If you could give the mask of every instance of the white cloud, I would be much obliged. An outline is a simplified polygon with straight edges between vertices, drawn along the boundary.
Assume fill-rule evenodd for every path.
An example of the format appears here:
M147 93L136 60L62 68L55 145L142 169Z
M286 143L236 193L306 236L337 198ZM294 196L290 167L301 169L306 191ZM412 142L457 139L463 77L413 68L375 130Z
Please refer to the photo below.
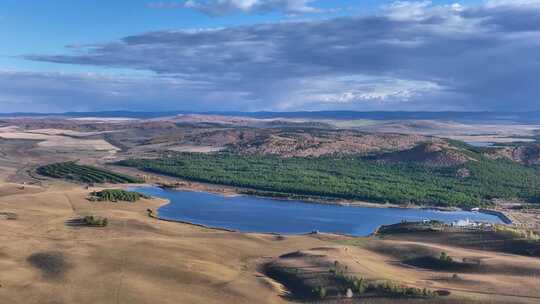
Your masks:
M443 90L443 87L434 82L426 81L419 81L391 78L393 77L377 77L366 75L354 75L354 76L331 78L309 79L303 81L303 89L300 95L307 101L319 101L325 103L349 104L361 102L369 103L373 102L378 103L399 103L406 102L425 94L433 94Z
M431 1L397 1L383 7L385 15L393 19L398 20L421 20L426 18L426 9L433 4Z
M274 11L278 11L287 14L320 13L324 11L309 4L314 0L189 0L182 2L168 2L162 1L149 3L147 7L154 8L177 8L181 7L195 10L211 16L220 16L237 13L266 13Z
M156 2L151 2L147 4L147 7L155 9L169 9L183 7L183 4L178 2L171 2L160 1Z
M487 7L503 7L507 6L514 7L528 7L526 8L536 7L540 8L540 0L488 0L486 4Z

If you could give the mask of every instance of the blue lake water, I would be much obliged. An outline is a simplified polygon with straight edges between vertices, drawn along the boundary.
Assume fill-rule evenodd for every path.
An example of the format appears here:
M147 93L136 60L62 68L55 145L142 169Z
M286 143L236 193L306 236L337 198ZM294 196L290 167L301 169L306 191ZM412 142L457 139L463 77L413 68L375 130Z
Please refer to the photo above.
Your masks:
M362 236L370 235L379 225L398 223L403 220L412 221L420 221L424 219L429 219L450 222L461 219L497 223L503 223L498 217L482 213L462 211L443 212L434 210L386 208L349 207L334 205L317 204L298 201L290 201L244 196L227 197L203 192L192 192L162 189L157 187L137 187L130 190L161 198L168 199L170 203L159 208L158 211L161 218L182 221L209 226L209 227L230 229L245 232L277 233L284 234L300 234L315 231Z

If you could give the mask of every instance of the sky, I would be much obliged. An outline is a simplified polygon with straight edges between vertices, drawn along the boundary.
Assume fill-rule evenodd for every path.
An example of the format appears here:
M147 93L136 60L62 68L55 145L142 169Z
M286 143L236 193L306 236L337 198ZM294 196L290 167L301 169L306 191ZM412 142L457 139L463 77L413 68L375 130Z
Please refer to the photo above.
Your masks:
M46 112L123 110L144 111L300 111L304 110L415 111L540 111L540 0L387 1L383 0L189 0L181 1L125 0L0 0L0 112Z

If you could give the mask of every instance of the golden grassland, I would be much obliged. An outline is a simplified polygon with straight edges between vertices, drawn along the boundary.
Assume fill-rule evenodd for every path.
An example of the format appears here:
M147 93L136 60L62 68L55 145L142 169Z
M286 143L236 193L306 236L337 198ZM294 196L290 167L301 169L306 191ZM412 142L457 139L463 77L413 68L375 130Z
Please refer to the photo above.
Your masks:
M261 265L286 253L297 251L319 251L330 261L337 260L350 266L354 273L365 277L394 280L410 286L452 290L452 295L446 301L453 304L472 300L488 303L539 303L540 292L536 287L540 281L540 260L531 258L430 244L327 235L283 236L227 232L156 220L147 216L146 210L156 208L166 202L158 199L144 200L133 203L90 202L86 198L89 192L99 188L86 189L81 186L55 182L42 187L3 184L0 188L0 211L17 213L17 220L0 220L0 278L2 303L281 303L287 300L280 295L284 288L265 276L260 270ZM410 266L400 262L400 253L427 251L445 251L455 258L476 257L499 267L487 268L486 272L459 274L463 281L453 282L447 279L453 274ZM90 214L109 218L109 225L103 228L87 227L72 227L66 224L69 220ZM385 303L383 298L372 303ZM398 253L387 248L398 248Z
M86 200L87 190L67 185L54 186L42 192L36 192L30 186L21 191L18 185L12 186L21 192L0 197L0 210L18 214L18 220L3 220L0 224L0 238L3 245L0 249L2 271L0 275L2 302L9 303L255 303L263 302L277 303L282 301L264 277L257 273L258 260L266 256L279 254L295 248L308 248L321 245L320 241L312 238L292 237L283 240L274 236L218 232L181 224L157 221L146 216L146 208L154 208L164 202L157 200L144 200L134 204L91 203ZM65 222L87 214L92 214L109 218L109 224L106 228L70 227ZM30 264L27 258L36 253L61 255L63 262L50 272Z

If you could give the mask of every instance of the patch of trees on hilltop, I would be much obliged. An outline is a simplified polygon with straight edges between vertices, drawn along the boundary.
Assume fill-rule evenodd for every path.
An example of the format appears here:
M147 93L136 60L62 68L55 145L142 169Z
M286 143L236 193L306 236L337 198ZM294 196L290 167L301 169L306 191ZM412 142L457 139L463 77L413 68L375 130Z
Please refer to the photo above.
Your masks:
M106 190L91 192L89 199L92 201L103 201L118 202L116 201L134 202L139 200L142 198L150 198L143 194L136 192L131 191L127 191L120 189L104 189Z

